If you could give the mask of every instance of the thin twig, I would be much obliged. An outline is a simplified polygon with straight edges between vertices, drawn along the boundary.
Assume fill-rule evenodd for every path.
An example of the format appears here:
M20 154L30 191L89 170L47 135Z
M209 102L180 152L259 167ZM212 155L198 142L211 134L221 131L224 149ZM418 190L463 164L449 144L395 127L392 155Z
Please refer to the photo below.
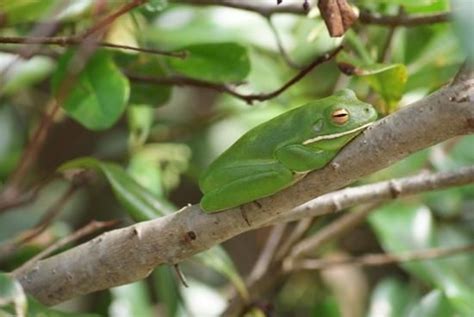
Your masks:
M271 18L271 16L269 16L265 18L273 34L279 51L281 55L289 67L296 69L302 69L302 67L293 61L287 52L284 46L281 38L278 31L273 22Z
M77 188L75 185L70 185L68 188L49 209L45 213L34 227L27 230L11 240L4 243L0 246L0 259L4 258L8 258L18 248L22 245L28 242L37 237L47 229L51 223L61 211L65 205L73 195Z
M285 240L280 246L276 255L275 256L275 260L281 261L283 259L287 256L289 252L296 243L301 240L301 239L314 223L314 218L306 218L299 221L296 225L292 231Z
M277 5L266 3L259 3L256 1L227 0L226 0L173 0L170 2L177 3L186 4L198 6L206 6L213 5L245 10L254 12L266 17L270 16L277 13L288 13L306 15L308 12L301 6L292 4L290 5Z
M281 13L287 13L301 15L307 15L308 12L301 6L295 4L280 6L269 4L258 3L257 1L225 0L172 0L172 2L176 3L207 6L212 5L221 6L244 10L254 12L265 17ZM366 11L361 11L359 17L359 21L365 24L372 24L384 26L401 26L410 27L429 24L449 22L451 18L451 12L444 12L426 15L411 15L402 17L390 15L382 15L373 13Z
M20 190L20 183L24 181L27 173L30 168L36 160L39 153L50 131L56 115L60 108L59 103L52 99L48 103L44 115L24 151L16 168L10 176L8 182L0 196L1 200L9 200L19 195L18 191Z
M275 98L304 77L317 66L334 58L342 48L342 46L338 46L338 47L317 58L298 72L295 76L279 88L269 93L251 94L245 94L238 92L229 86L225 84L218 83L181 76L157 77L145 76L127 73L126 75L132 80L139 81L146 83L161 85L192 86L205 88L229 94L245 101L249 104L251 104L255 101L263 101Z
M376 14L365 11L360 12L359 21L366 24L373 24L383 26L396 26L413 27L428 24L442 23L449 22L451 18L451 12L444 12L435 14L419 15L403 15L389 16Z
M103 229L113 227L120 221L116 220L104 221L99 221L93 220L83 227L75 231L71 234L57 241L30 259L12 272L12 274L17 274L27 269L32 266L38 261L48 256L70 243L76 241L97 231Z
M179 266L179 264L174 264L173 266L175 270L177 276L180 281L184 287L188 288L189 286L186 281L186 279L184 275Z
M72 46L81 45L84 40L78 37L68 37L63 37L0 37L0 44L40 44L49 45L68 46ZM102 42L96 41L95 45L102 47L127 50L159 55L169 56L170 57L185 58L187 54L183 51L166 51L157 49L147 48L143 48L117 44L106 42Z
M281 242L286 229L286 224L276 224L272 229L268 237L264 247L260 252L259 256L249 275L247 284L258 279L266 273L271 264L278 247Z
M17 196L5 197L2 195L0 195L0 214L20 205L26 204L33 201L37 197L38 193L52 181L59 176L55 174L51 174L42 180L37 184L33 186L30 190Z
M341 265L373 266L377 266L398 263L416 261L428 260L451 256L470 252L474 252L474 244L471 244L463 246L438 248L432 248L428 249L411 251L395 254L370 254L358 257L329 258L323 259L305 259L296 261L292 267L285 267L284 271L307 270L318 270L330 268Z
M390 26L383 46L380 52L378 61L381 63L387 63L390 59L391 52L391 48L394 37L397 27L398 26ZM405 14L404 10L402 6L400 6L398 11L398 15L396 16L401 17L405 15Z
M364 221L370 213L374 212L382 203L371 203L373 204L362 205L358 210L344 215L323 228L315 234L303 240L294 246L289 257L284 261L291 263L296 259L311 253L317 250L324 244L338 238L343 234L349 230L352 229Z

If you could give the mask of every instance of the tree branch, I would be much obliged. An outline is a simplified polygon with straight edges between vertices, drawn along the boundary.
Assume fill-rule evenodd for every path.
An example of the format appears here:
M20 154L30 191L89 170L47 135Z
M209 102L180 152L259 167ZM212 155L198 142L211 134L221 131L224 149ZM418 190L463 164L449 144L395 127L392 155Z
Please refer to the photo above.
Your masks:
M26 44L30 45L35 44L55 45L62 46L73 46L80 45L84 40L80 38L76 37L0 37L0 44ZM186 52L182 51L167 51L155 49L147 48L143 48L117 44L105 42L96 42L94 44L100 47L104 47L117 49L121 49L159 55L181 58L186 58Z
M395 254L370 254L358 257L351 257L316 259L305 259L297 261L290 267L284 267L284 271L307 270L319 270L341 265L373 266L377 266L403 262L418 261L434 259L456 255L470 252L474 252L474 244L455 247L433 248L422 250L411 251Z
M325 167L310 173L298 183L272 196L221 212L206 214L196 205L186 207L176 213L154 220L107 232L92 240L58 255L37 262L34 268L14 275L21 283L27 292L46 304L54 304L79 295L135 281L146 277L157 265L178 263L193 255L244 232L268 224L271 220L313 198L345 186L359 178L384 168L417 151L456 136L474 132L474 101L465 96L474 95L474 78L444 88L378 121L341 150L335 159ZM251 226L241 217L244 211ZM191 231L195 237L194 241L187 239Z
M247 94L240 93L228 85L224 84L180 76L158 77L145 76L133 74L126 74L131 80L140 81L144 83L163 85L190 86L205 88L228 94L243 100L249 104L251 104L255 101L265 101L276 97L285 91L303 78L317 66L332 59L342 50L342 46L339 46L334 49L317 58L299 71L296 75L279 88L269 93Z
M382 15L371 13L367 11L360 12L359 21L365 24L371 24L383 26L390 26L394 27L398 26L413 27L428 24L442 23L449 22L451 18L451 12L443 12L434 14L420 15L400 15L390 16Z
M221 6L244 10L254 12L263 16L268 17L274 14L287 13L301 15L307 15L308 13L302 6L295 4L279 6L270 4L263 4L256 1L222 0L173 0L174 3L186 4L198 6L211 6L209 5ZM441 23L448 22L451 17L451 12L443 12L435 14L425 15L391 16L376 14L366 11L361 11L359 17L359 22L366 24L372 24L384 26L403 26L410 27L428 24Z
M459 186L474 183L474 166L468 166L455 171L432 173L422 173L418 175L356 187L347 188L318 197L272 220L272 223L288 222L308 217L315 217L338 212L344 209L355 205L383 201L394 199L433 190L437 190L455 186Z

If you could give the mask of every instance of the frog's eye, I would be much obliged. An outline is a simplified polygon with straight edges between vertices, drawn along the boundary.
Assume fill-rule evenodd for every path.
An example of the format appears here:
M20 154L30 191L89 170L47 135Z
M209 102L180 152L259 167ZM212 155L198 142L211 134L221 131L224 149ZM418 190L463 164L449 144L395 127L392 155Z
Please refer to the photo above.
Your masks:
M349 119L349 112L345 109L341 108L336 110L331 113L331 118L332 122L333 122L340 125L345 124Z

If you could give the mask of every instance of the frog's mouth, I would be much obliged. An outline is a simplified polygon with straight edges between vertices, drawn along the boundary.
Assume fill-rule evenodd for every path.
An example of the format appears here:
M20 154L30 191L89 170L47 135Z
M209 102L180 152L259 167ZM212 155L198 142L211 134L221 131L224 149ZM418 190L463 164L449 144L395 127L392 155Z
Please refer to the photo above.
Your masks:
M329 140L334 139L354 133L362 130L373 124L373 122L370 122L366 124L351 130L346 131L338 133L331 134L318 136L314 138L309 139L303 142L303 145L311 144L322 140Z

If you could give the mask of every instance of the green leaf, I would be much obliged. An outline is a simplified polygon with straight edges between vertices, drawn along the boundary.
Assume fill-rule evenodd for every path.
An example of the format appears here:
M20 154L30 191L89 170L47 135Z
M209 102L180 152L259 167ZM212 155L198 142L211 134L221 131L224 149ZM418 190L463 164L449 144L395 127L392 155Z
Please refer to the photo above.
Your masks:
M188 146L184 144L170 143L155 143L153 144L147 144L134 152L131 158L129 166L127 170L137 182L162 198L167 193L168 193L179 185L181 174L187 170L189 161L191 157L191 152Z
M388 317L402 317L406 316L408 309L416 298L413 290L408 287L408 285L403 283L396 279L388 278L378 283L372 294L370 302L369 311L367 317L377 317L381 316Z
M180 48L189 54L185 59L169 58L168 61L171 67L179 73L191 77L214 82L239 82L246 78L250 70L250 61L245 47L235 43L215 43L210 44L198 44Z
M157 57L150 54L133 54L120 52L116 52L116 61L122 68L126 68L128 73L143 76L149 76L158 78L163 77L166 73L163 67L163 63ZM156 107L164 105L168 101L171 96L172 87L163 85L156 85L142 82L138 80L131 81L130 103L135 104L144 104Z
M142 281L132 283L114 288L111 288L112 298L112 302L109 308L109 312L110 316L130 316L151 317L156 315L152 311L152 307L149 293L146 284Z
M388 113L392 112L396 109L396 105L403 95L406 82L408 78L408 74L406 66L402 64L384 64L374 63L370 64L362 62L356 58L351 56L344 52L343 52L338 55L337 61L341 68L344 72L358 76L364 79L376 92L380 94L388 106Z
M441 290L433 290L421 299L418 305L414 307L408 316L411 317L443 317L458 316L453 308Z
M78 61L75 60L77 55L72 50L61 57L56 71L52 79L52 86L55 93L61 95L66 93L66 98L61 104L69 116L73 118L89 129L94 130L101 130L109 128L119 119L126 107L129 95L130 87L127 79L120 71L106 51L98 51L88 60L87 64L77 77L71 77L70 71ZM72 78L73 82L68 83Z
M63 312L46 306L42 304L33 298L28 296L28 316L37 317L94 317L102 317L97 314L77 313Z
M21 155L25 133L22 129L21 125L17 124L19 119L16 115L13 107L9 105L2 105L0 108L0 180L6 179L11 171L15 168L17 161ZM2 231L0 227L0 232Z
M164 10L168 5L168 0L150 0L146 2L145 7L148 11L155 12Z
M166 306L166 312L165 316L173 317L177 315L178 308L180 305L181 300L179 290L176 284L176 281L174 277L175 272L171 270L171 267L162 265L156 268L152 273L153 283L160 301Z
M49 13L54 6L58 4L58 0L47 0L37 1L27 0L5 1L2 0L0 3L0 11L4 12L7 18L8 24L14 24L20 22L29 21L33 21L38 20Z
M22 287L20 283L5 273L0 272L0 308L12 309L18 317L26 316L27 304L26 298Z
M102 172L109 182L113 190L116 197L128 212L130 217L136 221L144 221L168 214L176 210L167 202L159 199L145 188L140 185L128 175L124 169L115 163L106 162L102 162L96 159L87 157L76 159L66 163L59 167L59 171L64 171L81 168L92 169Z
M208 267L213 269L229 279L235 287L243 299L248 300L249 298L249 294L245 284L237 270L232 260L228 255L224 248L220 246L215 246L206 251L198 254L195 257L202 263Z
M153 123L154 117L154 113L153 108L147 105L133 105L128 107L127 115L128 121L129 131L129 147L132 149L138 148L144 145L148 137Z
M431 213L427 207L421 204L409 203L392 203L380 209L369 217L370 224L374 229L380 242L385 250L390 253L420 249L426 249L432 247L448 246L442 244ZM408 263L401 263L400 266L409 272L427 283L443 290L453 306L460 312L466 314L474 314L474 302L470 299L474 298L474 292L467 283L468 281L465 277L461 276L459 270L454 269L452 265L447 265L442 262L447 260L438 259L432 260L419 261Z

